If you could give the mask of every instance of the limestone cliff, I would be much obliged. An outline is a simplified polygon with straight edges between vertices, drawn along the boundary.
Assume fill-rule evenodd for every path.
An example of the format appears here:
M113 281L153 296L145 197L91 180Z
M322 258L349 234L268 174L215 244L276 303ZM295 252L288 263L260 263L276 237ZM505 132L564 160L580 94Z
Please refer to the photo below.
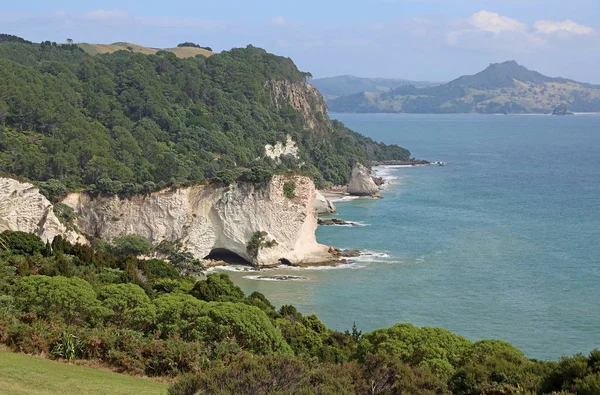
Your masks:
M368 196L379 197L379 188L374 182L369 170L364 166L358 163L353 166L348 186L348 192L350 195L361 196Z
M58 235L62 236L72 243L81 242L86 240L74 231L68 229L59 220L53 211L53 205L47 198L42 195L34 185L7 178L0 178L0 232L7 230L16 231L21 231L34 234L41 238L44 242L51 241Z
M79 229L84 233L108 240L127 234L137 234L146 238L156 245L162 241L178 242L196 257L201 259L209 255L212 251L224 249L236 254L257 266L277 266L282 260L297 264L311 264L333 260L328 247L317 243L315 233L317 226L316 213L313 206L316 192L311 178L299 176L292 177L276 176L264 187L258 188L250 184L238 184L228 187L196 186L170 191L166 190L149 195L125 199L114 197L92 198L86 194L72 193L63 201L77 212ZM258 251L250 251L247 247L255 232L262 232L262 242ZM284 195L283 187L286 182L295 182L295 196L292 200Z
M270 92L274 105L278 108L282 108L288 105L290 106L301 114L307 128L312 130L325 131L330 127L329 121L327 104L319 91L313 86L307 83L301 82L294 82L279 80L271 80L266 83L266 89Z

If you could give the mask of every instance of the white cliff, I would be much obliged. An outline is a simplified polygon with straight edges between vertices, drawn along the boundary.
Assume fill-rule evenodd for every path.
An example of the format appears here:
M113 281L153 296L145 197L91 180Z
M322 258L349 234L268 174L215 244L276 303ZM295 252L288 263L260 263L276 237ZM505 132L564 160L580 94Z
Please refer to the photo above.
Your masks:
M34 185L7 178L0 178L0 233L6 230L15 231L21 231L35 234L45 242L53 240L57 235L61 235L71 243L85 243L85 238L81 237L77 232L67 229L59 220L54 213L52 203L45 197L44 197Z
M348 192L350 195L361 196L366 196L379 197L379 188L373 180L369 170L364 166L359 163L357 163L353 166L348 186Z
M316 193L314 185L310 178L299 176L290 177L274 176L265 187L258 188L250 184L241 183L229 187L197 186L182 188L175 191L162 191L146 196L139 196L128 199L113 197L92 198L86 194L72 193L63 202L73 207L78 216L78 226L83 233L109 240L128 234L139 234L156 245L164 240L181 243L182 247L201 260L217 249L225 249L258 266L277 266L282 259L293 264L313 264L330 261L335 258L329 251L329 247L317 243L315 235L317 220L314 204ZM256 254L248 250L248 244L256 232L264 232L263 242ZM286 182L295 182L295 197L291 199L284 195L283 187Z

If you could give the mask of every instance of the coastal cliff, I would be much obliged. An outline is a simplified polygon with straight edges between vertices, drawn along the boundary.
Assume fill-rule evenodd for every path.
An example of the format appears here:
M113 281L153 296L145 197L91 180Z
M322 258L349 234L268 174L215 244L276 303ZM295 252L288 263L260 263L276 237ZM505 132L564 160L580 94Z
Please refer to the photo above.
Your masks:
M245 183L234 184L228 187L206 186L193 186L172 191L166 190L149 195L123 199L116 197L104 197L94 198L82 193L72 193L63 201L76 211L80 230L85 234L109 240L128 234L139 234L156 245L163 241L176 242L200 260L216 250L226 250L237 255L256 266L276 266L283 260L295 264L309 264L332 260L327 247L317 243L315 235L317 220L313 206L316 193L312 180L302 176L293 177L275 176L264 186L258 187ZM295 197L291 199L284 195L284 184L289 182L295 183ZM247 247L256 233L260 232L261 245L254 252Z
M116 196L92 197L85 193L71 193L61 202L75 209L79 233L67 230L53 213L52 205L33 185L4 178L0 179L0 197L4 207L0 219L0 230L15 230L35 233L47 242L60 235L73 242L82 242L86 239L82 235L110 240L121 236L133 234L141 235L155 245L163 241L180 243L181 247L201 260L214 252L229 252L237 255L253 265L261 267L278 265L282 262L300 265L316 264L335 260L328 247L317 243L315 235L317 219L314 203L316 192L311 178L300 176L288 177L276 175L264 185L259 187L246 183L238 183L227 187L213 186L195 186L171 190L165 190L147 195L123 199ZM284 192L285 183L294 183L294 198L289 198ZM258 243L251 249L250 244L253 239Z
M75 231L67 229L66 225L62 224L54 212L52 203L40 193L38 189L32 184L20 182L16 180L8 178L0 178L0 233L6 230L15 231L21 231L34 234L40 238L44 242L52 241L56 236L60 235L72 243L85 242L85 239Z

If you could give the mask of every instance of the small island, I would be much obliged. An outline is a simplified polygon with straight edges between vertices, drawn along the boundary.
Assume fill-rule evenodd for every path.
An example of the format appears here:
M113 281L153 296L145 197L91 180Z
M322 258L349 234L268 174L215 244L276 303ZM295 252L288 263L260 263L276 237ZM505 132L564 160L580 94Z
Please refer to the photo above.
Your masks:
M554 109L552 113L553 116L563 116L574 115L574 113L569 111L569 110L566 104L562 103L564 104L561 104Z

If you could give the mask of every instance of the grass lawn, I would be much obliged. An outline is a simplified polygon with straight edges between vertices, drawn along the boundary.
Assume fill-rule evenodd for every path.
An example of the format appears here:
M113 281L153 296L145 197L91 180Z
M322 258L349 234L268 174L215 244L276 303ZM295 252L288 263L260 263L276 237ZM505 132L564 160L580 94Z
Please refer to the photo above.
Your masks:
M63 363L25 355L0 351L0 394L59 394L63 395L78 394L166 394L168 385L149 380L106 371Z

